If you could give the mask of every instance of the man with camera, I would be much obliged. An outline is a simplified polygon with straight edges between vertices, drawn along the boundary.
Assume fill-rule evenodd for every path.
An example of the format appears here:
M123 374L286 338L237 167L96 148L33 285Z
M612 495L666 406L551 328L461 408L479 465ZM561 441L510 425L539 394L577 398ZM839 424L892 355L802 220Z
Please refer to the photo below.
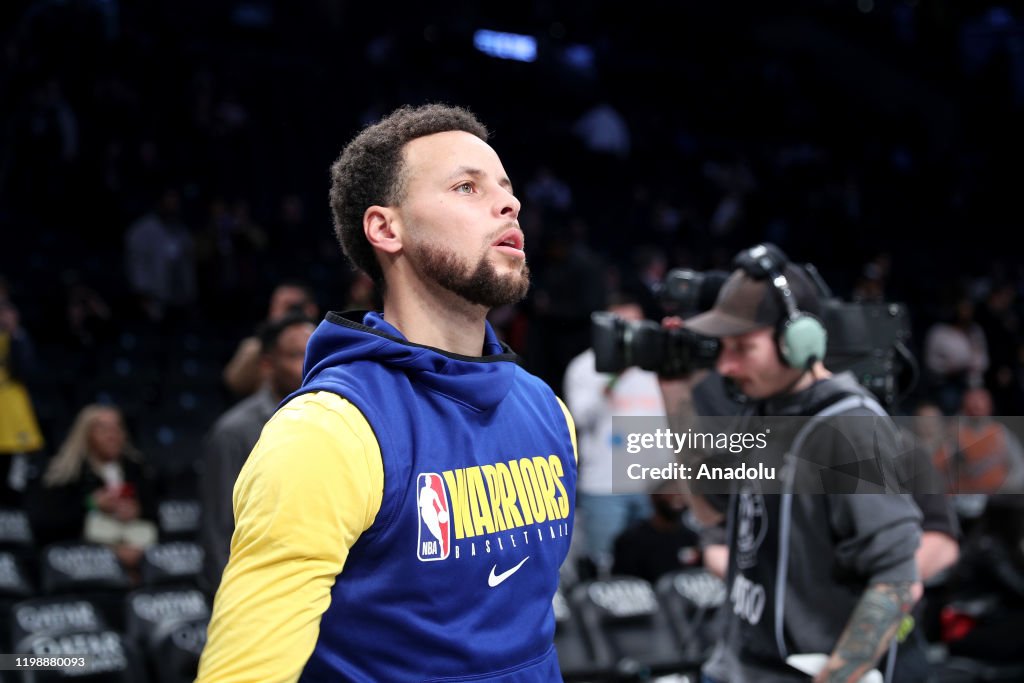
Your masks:
M710 311L687 320L684 328L721 341L715 370L744 404L735 426L750 429L754 423L768 430L781 467L775 481L747 480L724 482L729 495L705 495L695 510L706 524L725 524L729 556L727 579L730 607L727 621L714 655L704 667L704 679L715 683L803 681L809 676L791 665L793 655L819 654L826 664L814 676L815 682L856 682L879 663L921 591L913 559L920 535L920 513L908 495L889 492L899 449L896 430L881 405L849 374L832 375L823 365L827 339L817 289L805 271L787 262L783 253L771 245L759 245L737 256L737 267L721 289ZM662 379L661 385L672 430L680 435L698 425L696 405L706 404L694 376ZM726 490L689 482L694 493L722 493ZM695 466L701 455L692 451L683 458ZM684 325L677 318L664 324L677 328ZM859 465L851 476L847 463Z
M613 416L665 414L656 374L636 367L628 367L612 374L596 371L594 349L587 349L572 360L567 367L563 384L567 405L575 420L579 449L581 453L577 489L577 527L582 529L581 547L586 558L593 563L598 575L607 575L612 570L614 545L617 536L633 524L649 517L653 510L644 482L637 483L629 490L614 486L612 474L612 458L613 444L622 440L623 435L613 430ZM611 292L608 297L608 312L621 320L636 322L643 320L643 309L637 296L628 292Z

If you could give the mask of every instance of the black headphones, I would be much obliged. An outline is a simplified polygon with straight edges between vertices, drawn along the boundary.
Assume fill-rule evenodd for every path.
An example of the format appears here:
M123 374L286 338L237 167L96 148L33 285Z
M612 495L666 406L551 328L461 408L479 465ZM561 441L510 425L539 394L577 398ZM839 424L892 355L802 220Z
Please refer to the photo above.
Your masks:
M774 244L762 243L741 252L734 259L734 267L742 270L749 276L757 280L767 280L781 298L786 314L776 325L775 339L780 358L787 366L807 370L814 362L824 360L827 344L827 333L821 321L813 315L800 311L784 272L789 262L785 254Z

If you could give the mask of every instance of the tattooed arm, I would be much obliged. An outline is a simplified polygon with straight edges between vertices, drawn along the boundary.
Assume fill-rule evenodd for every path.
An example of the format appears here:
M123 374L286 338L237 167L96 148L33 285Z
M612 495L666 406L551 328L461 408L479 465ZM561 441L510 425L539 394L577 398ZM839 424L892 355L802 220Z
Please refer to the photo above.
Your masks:
M922 590L920 582L900 582L896 583L875 583L868 586L854 610L826 666L814 679L814 683L856 683L865 673L871 669L886 651L902 620L920 596Z

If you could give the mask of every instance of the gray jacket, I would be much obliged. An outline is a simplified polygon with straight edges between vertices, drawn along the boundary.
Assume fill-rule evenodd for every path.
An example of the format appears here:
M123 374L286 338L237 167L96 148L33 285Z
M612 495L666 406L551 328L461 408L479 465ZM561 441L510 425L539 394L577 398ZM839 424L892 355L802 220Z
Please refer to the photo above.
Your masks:
M920 539L921 513L908 494L886 493L803 493L761 494L756 483L744 482L730 498L726 537L730 548L728 617L717 651L705 667L705 673L717 680L736 682L808 681L808 677L783 663L789 653L831 653L864 589L872 583L916 581L914 554ZM768 416L811 416L832 408L843 418L863 415L863 420L845 420L845 429L813 428L796 430L780 447L790 448L795 439L802 441L797 458L806 458L809 452L829 459L844 452L870 453L881 470L891 472L899 450L896 431L886 420L874 421L870 416L885 414L871 396L849 374L820 381L801 393L774 399L754 406L754 411Z

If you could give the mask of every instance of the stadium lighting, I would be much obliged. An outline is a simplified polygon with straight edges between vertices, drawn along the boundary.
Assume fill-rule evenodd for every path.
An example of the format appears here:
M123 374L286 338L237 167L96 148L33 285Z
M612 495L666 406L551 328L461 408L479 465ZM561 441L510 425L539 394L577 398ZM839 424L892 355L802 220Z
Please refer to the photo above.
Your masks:
M476 49L483 53L493 57L524 62L535 62L537 54L537 46L536 39L532 36L481 29L475 32L473 41Z

